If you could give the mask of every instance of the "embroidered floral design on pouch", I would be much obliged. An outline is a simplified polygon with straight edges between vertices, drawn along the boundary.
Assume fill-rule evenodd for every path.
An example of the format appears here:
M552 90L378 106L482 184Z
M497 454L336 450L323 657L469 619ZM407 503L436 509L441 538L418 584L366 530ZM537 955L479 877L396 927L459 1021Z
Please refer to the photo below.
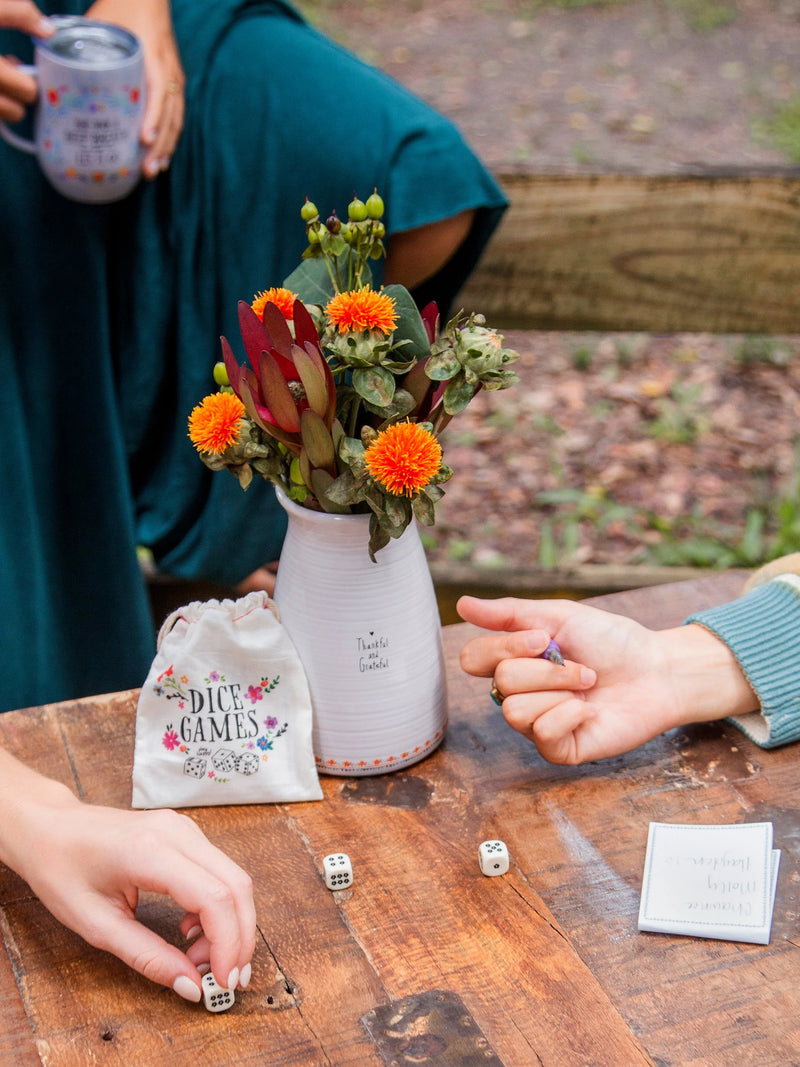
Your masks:
M169 699L178 698L178 708L186 713L179 719L166 723L160 744L170 753L183 760L183 773L197 779L208 779L217 784L226 784L236 774L251 776L258 772L262 762L267 762L275 742L287 732L290 725L269 714L259 722L258 704L274 692L280 681L279 674L271 679L264 677L254 684L228 682L220 671L211 671L203 678L203 687L193 687L186 676L177 681L172 664L156 680L152 688L157 696Z

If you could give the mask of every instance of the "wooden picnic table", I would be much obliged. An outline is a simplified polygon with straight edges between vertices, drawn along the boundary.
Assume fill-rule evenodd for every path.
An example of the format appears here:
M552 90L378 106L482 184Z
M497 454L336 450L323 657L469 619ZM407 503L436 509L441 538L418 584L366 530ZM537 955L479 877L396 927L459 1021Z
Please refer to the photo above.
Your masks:
M507 725L488 695L488 683L461 673L457 653L472 628L462 624L445 628L452 717L445 742L430 758L407 770L376 778L323 778L324 801L305 804L194 809L193 816L211 838L254 875L260 934L251 985L228 1013L212 1014L147 981L60 926L16 876L0 865L0 1062L18 1067L95 1064L154 1065L287 1065L557 1065L785 1065L797 1063L800 1049L800 830L797 745L763 752L730 725L715 723L670 732L628 755L575 768L552 766ZM649 821L715 823L772 821L782 861L769 946L637 933L637 913ZM0 743L92 802L129 806L136 691L0 715ZM596 598L594 602L658 628L679 623L689 610L737 595L743 575L734 573ZM348 851L354 866L354 887L331 894L321 878L321 858L335 850ZM481 840L504 839L511 855L510 872L498 878L483 877L476 861ZM143 917L167 937L176 930L177 908L160 897L144 898Z

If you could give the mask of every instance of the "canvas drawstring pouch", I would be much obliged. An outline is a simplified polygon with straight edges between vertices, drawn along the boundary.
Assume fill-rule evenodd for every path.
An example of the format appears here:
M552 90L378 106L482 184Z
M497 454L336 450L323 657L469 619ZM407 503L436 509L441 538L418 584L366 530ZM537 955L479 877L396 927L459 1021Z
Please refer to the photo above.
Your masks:
M133 808L182 807L318 800L322 798L312 747L312 706L306 675L274 602L263 592L253 592L237 600L194 602L176 610L166 619L158 635L157 652L137 704L132 803Z

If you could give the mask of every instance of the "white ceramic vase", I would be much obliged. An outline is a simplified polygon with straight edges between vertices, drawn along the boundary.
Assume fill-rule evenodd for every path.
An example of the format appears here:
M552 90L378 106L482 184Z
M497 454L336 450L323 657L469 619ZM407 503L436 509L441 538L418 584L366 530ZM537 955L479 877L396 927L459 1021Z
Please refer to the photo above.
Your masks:
M416 525L412 523L403 534L376 553L376 563L368 555L369 515L331 515L295 505L278 487L276 496L288 514L288 528L280 558L275 596L283 622L296 647L308 678L314 712L313 745L319 773L358 776L380 774L410 765L428 756L443 739L447 720L446 682L440 620L432 579Z

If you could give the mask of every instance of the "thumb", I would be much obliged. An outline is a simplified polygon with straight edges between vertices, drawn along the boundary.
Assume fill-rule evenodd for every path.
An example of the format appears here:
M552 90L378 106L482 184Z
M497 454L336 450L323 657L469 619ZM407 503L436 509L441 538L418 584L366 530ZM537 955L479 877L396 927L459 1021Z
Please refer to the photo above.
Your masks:
M45 16L31 0L0 0L0 26L10 27L31 35L45 38L51 36L56 28L55 23Z
M95 926L93 932L82 935L94 946L109 952L146 978L160 985L170 987L184 999L197 1003L202 998L201 975L185 954L131 916L111 908L95 915Z

